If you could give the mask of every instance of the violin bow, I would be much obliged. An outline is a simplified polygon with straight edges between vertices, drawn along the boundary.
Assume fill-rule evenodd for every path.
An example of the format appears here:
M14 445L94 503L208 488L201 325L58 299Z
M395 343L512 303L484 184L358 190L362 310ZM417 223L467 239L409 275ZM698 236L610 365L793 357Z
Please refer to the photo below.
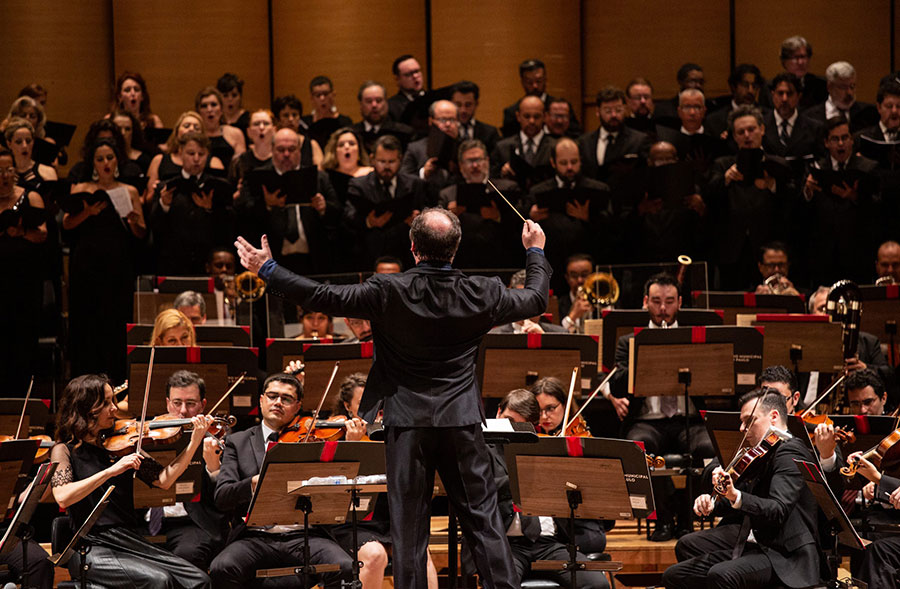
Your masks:
M325 390L313 415L312 423L308 430L306 435L303 441L304 443L308 441L313 431L322 407L339 369L340 361L336 361L331 375Z
M565 424L564 431L578 418L588 405L596 396L604 385L610 380L614 373L618 370L618 366L614 366L612 370L597 387L572 418Z
M826 398L845 380L847 374L843 374L818 398L804 411L800 415L801 418L805 418Z
M137 438L135 453L140 454L143 436L143 430L146 420L150 387L155 355L155 346L151 346L151 352L148 367L148 371L143 400L142 412L140 421L138 425L138 440ZM134 476L136 477L138 471L135 471Z
M15 434L14 439L19 441L21 434L21 430L23 425L28 403L33 387L34 381L34 377L32 374L30 381L26 394L22 410Z
M213 415L215 411L223 401L229 397L230 395L236 388L244 379L246 375L246 371L244 371L239 377L232 385L216 403L207 413L207 415Z
M573 369L568 396L566 404L564 420L562 422L565 426L568 423L574 391L578 369L578 367L573 368ZM564 438L566 429L567 428L563 427L557 435Z
M521 214L510 202L500 190L496 187L492 181L488 177L487 182L497 193L503 200L515 213L522 221L524 223L526 223L526 220Z

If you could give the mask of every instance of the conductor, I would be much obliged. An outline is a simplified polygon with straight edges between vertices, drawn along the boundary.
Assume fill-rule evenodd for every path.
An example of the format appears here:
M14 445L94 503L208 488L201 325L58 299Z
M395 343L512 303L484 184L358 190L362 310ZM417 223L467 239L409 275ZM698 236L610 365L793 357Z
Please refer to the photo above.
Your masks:
M240 236L235 244L243 265L266 281L269 292L289 299L306 309L370 320L376 350L359 411L369 421L383 405L388 493L394 554L394 579L400 589L426 587L426 551L429 535L431 499L435 469L439 473L473 553L477 568L485 588L512 588L511 580L517 577L496 501L496 490L491 473L491 459L482 436L483 409L474 369L481 338L494 326L542 314L547 307L550 269L543 252L545 237L541 227L529 220L522 228L522 243L526 250L526 280L524 289L507 289L500 279L466 275L450 267L462 236L458 217L445 209L427 208L411 222L411 250L417 266L400 274L376 274L360 285L324 285L281 268L272 258L266 235L262 237L262 249L257 249Z

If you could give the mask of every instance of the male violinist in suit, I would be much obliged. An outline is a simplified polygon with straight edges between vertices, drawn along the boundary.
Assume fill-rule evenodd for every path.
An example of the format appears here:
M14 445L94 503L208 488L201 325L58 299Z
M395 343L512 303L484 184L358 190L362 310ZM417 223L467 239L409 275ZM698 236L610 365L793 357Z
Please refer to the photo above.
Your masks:
M360 285L328 286L291 273L273 261L265 236L259 250L240 237L236 243L243 265L263 277L271 291L311 309L370 320L376 352L359 411L368 420L383 403L388 494L392 529L401 531L394 539L394 578L398 588L424 587L431 498L435 470L439 473L471 545L481 579L486 589L513 587L512 557L497 506L496 489L491 476L490 459L482 434L483 412L474 367L480 341L492 326L539 315L547 306L550 269L542 252L546 237L539 226L528 220L522 229L522 243L526 251L526 283L524 289L507 289L499 279L465 275L451 267L461 236L459 220L452 212L442 209L427 209L414 219L410 228L411 250L417 266L400 274L376 274Z
M796 466L795 459L814 463L814 458L802 442L786 433L787 423L785 397L764 388L744 395L741 399L741 431L747 431L746 446L755 447L764 439L770 427L781 431L787 438L777 443L764 457L758 474L742 476L737 482L719 466L713 473L713 483L721 485L725 492L716 499L706 493L695 500L694 509L698 515L712 515L723 518L717 527L685 535L676 546L677 564L668 568L663 575L663 583L668 589L690 588L701 586L724 588L764 588L779 584L789 587L806 587L816 584L820 578L819 548L817 544L817 504Z

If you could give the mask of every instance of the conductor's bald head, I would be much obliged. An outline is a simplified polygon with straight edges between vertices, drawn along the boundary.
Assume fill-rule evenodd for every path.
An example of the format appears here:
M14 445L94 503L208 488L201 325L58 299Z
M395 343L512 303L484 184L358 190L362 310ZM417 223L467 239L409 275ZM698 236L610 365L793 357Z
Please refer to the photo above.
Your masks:
M459 219L454 213L442 208L426 208L413 220L410 230L411 250L417 262L427 260L451 263L455 255L461 239L461 231Z

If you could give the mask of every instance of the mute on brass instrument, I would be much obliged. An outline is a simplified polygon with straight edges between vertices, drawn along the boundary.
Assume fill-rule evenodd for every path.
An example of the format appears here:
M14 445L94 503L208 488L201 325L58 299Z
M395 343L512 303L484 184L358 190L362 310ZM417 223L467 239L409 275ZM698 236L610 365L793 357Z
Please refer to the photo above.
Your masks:
M888 274L880 277L875 281L875 286L883 286L894 285L898 284L896 280L892 275Z
M783 294L785 290L784 284L781 280L785 277L780 273L777 272L765 279L764 284L771 292L773 294Z

